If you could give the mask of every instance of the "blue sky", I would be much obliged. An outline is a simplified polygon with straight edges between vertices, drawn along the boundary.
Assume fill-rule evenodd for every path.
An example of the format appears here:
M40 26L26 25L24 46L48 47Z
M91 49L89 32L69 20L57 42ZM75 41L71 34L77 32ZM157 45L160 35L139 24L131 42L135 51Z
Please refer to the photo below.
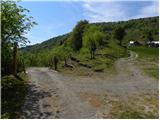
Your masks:
M159 14L159 6L158 0L156 1L137 1L139 0L134 1L130 0L126 1L106 0L80 0L82 1L76 0L70 0L48 1L44 1L40 0L42 1L25 1L18 3L22 6L30 11L29 15L33 17L36 22L39 24L30 30L26 36L31 42L30 44L40 43L41 42L53 37L67 33L71 31L79 20L87 19L90 22L105 22L116 21L132 19L146 17L154 16L158 16Z

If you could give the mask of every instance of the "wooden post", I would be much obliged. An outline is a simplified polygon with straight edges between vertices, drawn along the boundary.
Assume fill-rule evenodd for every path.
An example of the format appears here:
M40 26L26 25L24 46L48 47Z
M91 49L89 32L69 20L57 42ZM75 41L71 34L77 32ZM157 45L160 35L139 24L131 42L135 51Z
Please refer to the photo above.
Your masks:
M13 52L13 75L17 75L17 42L14 43Z

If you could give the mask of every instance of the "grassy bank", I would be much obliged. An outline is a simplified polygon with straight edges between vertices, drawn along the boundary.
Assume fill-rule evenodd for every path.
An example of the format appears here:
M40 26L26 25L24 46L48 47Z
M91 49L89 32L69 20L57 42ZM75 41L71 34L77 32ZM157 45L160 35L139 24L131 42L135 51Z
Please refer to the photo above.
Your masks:
M4 119L9 119L18 118L21 107L23 105L24 101L27 91L27 79L28 79L26 74L22 73L21 73L16 77L15 77L12 75L2 77L1 82L2 87L1 92L2 90L1 96L2 100L1 98L1 105L2 107L1 112L2 116L0 116Z
M141 68L144 72L146 74L157 79L159 78L159 69L158 65L159 59L159 48L149 48L145 46L141 46L139 47L134 47L128 48L133 51L134 51L138 54L137 65L141 67Z
M115 42L113 41L114 42L109 42L107 45L100 48L96 50L95 57L96 58L92 59L90 57L90 53L88 49L84 48L82 48L80 52L73 55L74 60L69 61L74 65L74 68L69 68L61 67L64 65L61 65L60 70L61 71L65 73L79 75L83 75L87 76L88 75L92 75L98 73L105 73L103 74L110 73L116 73L116 71L114 67L114 62L119 58L123 57L127 57L128 56L128 52L122 47Z

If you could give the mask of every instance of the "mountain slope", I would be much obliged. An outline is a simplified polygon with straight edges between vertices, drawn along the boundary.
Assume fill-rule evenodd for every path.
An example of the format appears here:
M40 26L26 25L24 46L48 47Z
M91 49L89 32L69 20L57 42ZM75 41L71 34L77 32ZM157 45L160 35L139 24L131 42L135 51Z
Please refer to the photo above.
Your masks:
M66 40L69 34L63 34L65 35L61 35L50 39L38 44L32 45L25 47L24 46L21 50L24 52L29 52L34 53L42 51L44 49L50 49L54 47L52 46L55 46L57 44L62 44L64 40L65 41Z
M129 55L129 51L123 46L126 46L130 40L134 41L138 41L145 45L148 39L148 33L150 33L150 38L156 41L158 40L158 36L159 30L158 25L159 21L158 17L152 17L150 18L144 18L126 21L117 22L99 23L87 23L83 24L82 25L83 21L78 23L75 27L72 32L61 36L56 37L35 45L22 48L23 53L26 66L41 66L54 67L54 57L58 58L58 70L66 72L74 72L77 74L84 74L89 75L94 72L109 72L109 69L115 71L113 66L116 60L123 57L127 57ZM123 39L121 46L119 41L114 37L114 33L115 29L120 27L124 28L126 33ZM81 42L82 46L79 51L75 49L75 44L79 44Z
M159 38L158 36L159 34L159 26L158 28L159 20L159 16L155 17L143 18L126 21L114 22L93 23L90 25L95 25L100 26L105 33L110 35L116 27L121 26L125 28L127 34L126 35L124 38L124 43L126 43L131 40L134 40L139 41L143 43L145 43L146 39L145 36L145 32L150 31L152 32L153 38L156 42ZM67 34L61 35L50 39L39 44L37 44L29 46L22 48L22 51L25 51L33 53L38 52L44 49L52 49L55 45L60 44L68 38L69 34L68 32Z

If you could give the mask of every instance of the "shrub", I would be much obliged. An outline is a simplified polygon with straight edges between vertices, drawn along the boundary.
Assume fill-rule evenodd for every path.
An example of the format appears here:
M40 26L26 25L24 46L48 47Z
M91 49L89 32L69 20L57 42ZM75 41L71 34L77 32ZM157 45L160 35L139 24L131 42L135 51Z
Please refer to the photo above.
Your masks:
M1 96L2 98L2 118L15 118L19 115L18 111L19 111L24 101L25 96L27 91L27 85L25 80L21 78L22 77L17 78L12 75L8 76L6 76L2 77L1 86L2 84L2 90L1 88L2 92Z

